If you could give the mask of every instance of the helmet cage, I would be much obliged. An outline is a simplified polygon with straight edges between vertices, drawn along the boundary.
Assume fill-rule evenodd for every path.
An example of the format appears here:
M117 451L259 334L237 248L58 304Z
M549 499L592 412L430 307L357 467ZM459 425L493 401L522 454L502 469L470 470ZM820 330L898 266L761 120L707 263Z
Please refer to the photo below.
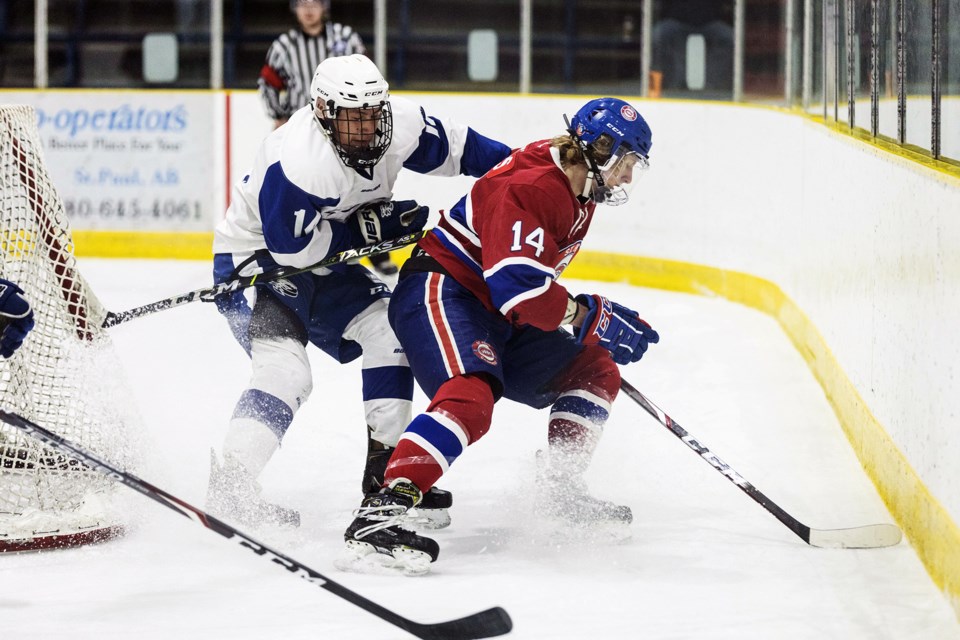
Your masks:
M314 110L315 116L346 166L356 169L369 169L375 166L384 156L392 141L393 121L391 106L388 100L377 105L360 107L337 107L332 99L324 103L318 98Z

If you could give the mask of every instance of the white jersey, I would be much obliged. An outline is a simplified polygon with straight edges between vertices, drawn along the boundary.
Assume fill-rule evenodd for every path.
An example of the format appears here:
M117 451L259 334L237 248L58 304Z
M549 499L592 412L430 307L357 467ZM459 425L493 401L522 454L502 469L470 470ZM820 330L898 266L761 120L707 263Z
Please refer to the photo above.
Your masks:
M391 199L394 185L401 168L405 168L424 174L446 176L465 174L479 177L510 153L510 148L484 137L466 126L428 116L419 106L406 99L394 97L390 101L393 114L393 138L390 146L369 177L343 164L334 146L308 106L297 110L287 123L270 134L261 145L251 170L234 186L231 204L224 219L215 230L213 253L247 254L267 248L278 264L302 268L318 262L331 254L351 247L351 236L345 222L358 208L373 201Z

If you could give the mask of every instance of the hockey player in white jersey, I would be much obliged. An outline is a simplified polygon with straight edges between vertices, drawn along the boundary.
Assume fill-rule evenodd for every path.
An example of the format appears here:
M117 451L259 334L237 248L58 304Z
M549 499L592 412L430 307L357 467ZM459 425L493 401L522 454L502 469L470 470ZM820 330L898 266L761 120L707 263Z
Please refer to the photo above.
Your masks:
M24 296L24 291L13 282L0 277L0 358L11 358L16 350L21 346L24 340L35 324L33 312L29 303Z
M387 81L367 57L356 55L326 59L318 65L311 87L311 102L263 141L249 173L235 186L225 219L216 227L214 273L216 283L282 266L307 267L334 253L423 229L429 212L414 201L391 202L393 187L401 168L437 176L482 175L510 153L509 148L462 125L429 116L419 105L389 95ZM279 445L298 408L307 400L314 384L305 346L310 342L343 364L362 356L363 401L370 444L361 487L366 494L380 486L388 458L410 418L413 380L406 358L386 318L389 289L359 263L318 270L220 297L216 304L251 359L252 374L231 418L220 461L214 453L207 502L211 512L248 524L298 525L299 513L261 499L256 479ZM447 525L451 494L438 490L421 502L421 515L432 515L433 527Z

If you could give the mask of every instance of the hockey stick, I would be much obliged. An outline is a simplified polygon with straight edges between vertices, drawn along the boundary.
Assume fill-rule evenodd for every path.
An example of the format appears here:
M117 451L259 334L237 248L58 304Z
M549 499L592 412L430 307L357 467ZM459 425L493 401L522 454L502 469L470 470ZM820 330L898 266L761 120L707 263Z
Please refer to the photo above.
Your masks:
M233 292L253 285L267 283L310 271L377 254L385 253L399 248L414 244L431 231L426 229L358 249L349 249L328 257L321 261L306 267L281 267L268 272L242 277L218 284L211 288L200 289L154 302L121 312L108 312L101 326L106 329L136 318L199 300L206 302L212 302L220 295Z
M797 520L760 491L716 455L695 439L670 417L627 381L621 380L621 389L634 401L712 466L763 507L810 546L826 548L878 548L892 546L898 544L903 536L900 529L892 524L882 524L868 525L851 528L825 530L813 529Z
M512 630L512 622L506 611L499 606L461 618L440 623L426 624L414 622L386 608L331 580L305 565L258 542L222 521L194 507L132 474L117 469L102 459L39 425L16 414L0 410L0 419L43 442L61 453L74 457L111 478L171 509L262 557L266 558L288 571L338 596L419 638L431 640L470 640L504 635Z

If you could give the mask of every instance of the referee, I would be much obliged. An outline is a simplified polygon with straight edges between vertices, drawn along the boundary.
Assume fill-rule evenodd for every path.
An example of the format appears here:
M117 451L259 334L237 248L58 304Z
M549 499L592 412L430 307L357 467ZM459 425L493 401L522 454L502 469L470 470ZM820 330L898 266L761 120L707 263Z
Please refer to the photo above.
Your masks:
M291 0L290 5L299 25L299 29L293 29L280 35L270 46L258 80L258 91L268 114L274 121L276 128L285 123L292 113L310 102L310 85L317 66L327 57L366 53L361 37L349 26L329 21L328 17L330 9L329 0ZM396 276L398 269L387 254L371 256L371 261L379 274L383 276Z
M299 29L294 29L282 34L271 44L258 80L258 91L268 114L275 122L275 126L280 126L298 109L310 102L310 84L318 64L328 57L367 53L359 35L349 26L329 21L329 0L291 0L290 5L299 24Z

